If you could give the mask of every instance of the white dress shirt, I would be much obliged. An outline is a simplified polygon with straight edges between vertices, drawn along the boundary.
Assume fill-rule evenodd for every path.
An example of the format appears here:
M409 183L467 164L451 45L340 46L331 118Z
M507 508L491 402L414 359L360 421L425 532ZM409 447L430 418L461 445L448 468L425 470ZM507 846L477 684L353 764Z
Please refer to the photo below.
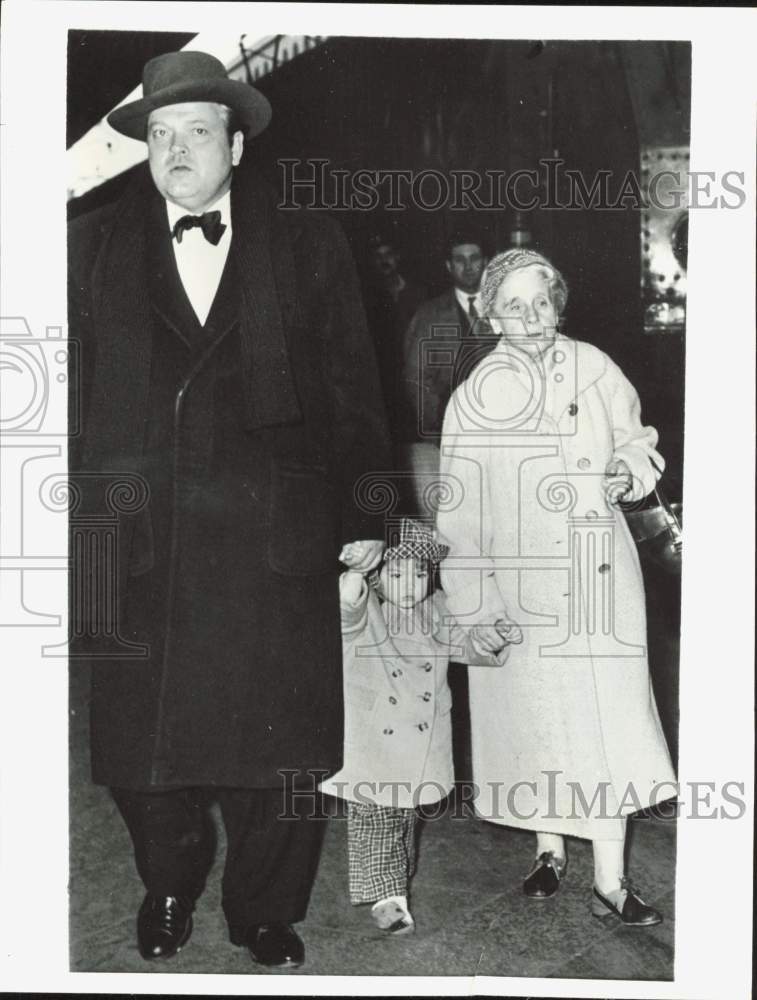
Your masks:
M173 249L180 278L190 302L201 324L205 324L218 289L230 246L232 231L231 225L230 192L226 193L205 211L221 211L221 221L226 227L218 244L214 245L206 239L201 228L197 227L183 231L181 244L172 237ZM175 223L184 216L196 214L166 200L169 229L172 233Z

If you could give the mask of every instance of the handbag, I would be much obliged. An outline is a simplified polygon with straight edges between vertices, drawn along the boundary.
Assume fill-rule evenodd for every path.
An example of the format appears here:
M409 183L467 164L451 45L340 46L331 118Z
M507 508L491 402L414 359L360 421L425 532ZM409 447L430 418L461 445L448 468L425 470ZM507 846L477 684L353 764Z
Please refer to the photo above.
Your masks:
M632 534L639 548L640 556L644 556L670 574L680 575L681 570L683 538L682 527L682 504L670 502L658 481L651 495L656 503L641 510L624 512ZM657 471L662 472L653 460L652 464Z

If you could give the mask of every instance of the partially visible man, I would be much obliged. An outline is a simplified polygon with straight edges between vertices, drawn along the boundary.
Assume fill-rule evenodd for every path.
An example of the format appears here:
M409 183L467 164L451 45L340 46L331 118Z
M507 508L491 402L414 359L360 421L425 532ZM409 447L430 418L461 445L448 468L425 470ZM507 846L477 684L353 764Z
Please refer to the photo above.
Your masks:
M380 233L372 238L369 245L370 259L370 273L365 292L365 302L369 325L374 341L391 436L395 442L403 439L403 375L404 335L417 308L427 298L427 289L400 271L401 257L394 243Z
M445 409L452 392L470 373L481 358L492 350L497 340L487 320L481 318L479 288L487 260L484 238L476 230L470 229L455 232L447 242L445 265L452 286L439 296L423 303L415 313L405 335L403 368L404 430L404 463L414 473L416 505L420 513L427 513L425 491L439 469L439 445Z
M117 586L119 634L128 642L146 645L147 656L92 664L91 733L93 780L110 788L134 842L136 866L147 890L137 921L138 948L145 959L173 956L190 937L193 909L213 858L203 804L208 791L218 797L228 839L222 899L231 940L264 966L300 965L305 949L292 924L304 919L322 840L315 783L341 767L343 726L338 560L342 545L364 539L362 570L379 563L383 527L358 501L355 487L362 474L388 466L389 450L375 360L345 239L335 223L314 213L286 213L254 171L240 168L245 143L266 128L271 112L267 99L250 86L228 79L222 63L203 52L178 52L153 58L144 68L143 98L113 111L108 120L120 133L147 142L149 170L140 170L119 202L73 222L70 232L69 334L81 342L83 435L72 447L71 470L84 484L135 473L145 481L150 501L121 525ZM72 593L87 585L74 577Z

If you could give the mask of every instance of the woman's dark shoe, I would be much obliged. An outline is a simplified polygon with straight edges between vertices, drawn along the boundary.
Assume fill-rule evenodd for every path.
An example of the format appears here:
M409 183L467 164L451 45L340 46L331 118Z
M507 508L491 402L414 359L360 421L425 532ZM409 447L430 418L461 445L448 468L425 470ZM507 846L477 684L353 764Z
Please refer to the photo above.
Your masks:
M148 893L145 897L139 911L137 919L137 936L139 952L144 959L169 958L176 954L190 937L192 930L192 918L193 904L191 900L185 897L159 897Z
M602 894L594 886L592 899L591 912L595 917L603 918L610 914L621 920L625 924L631 926L652 926L658 924L663 920L660 912L648 905L641 898L638 888L634 887L628 878L622 877L620 888L606 895Z
M305 959L304 944L291 925L284 923L269 923L271 924L254 925L249 928L244 941L254 961L259 964L270 968L285 967L296 967L302 965Z
M542 853L536 860L534 867L524 881L523 890L526 896L535 899L545 899L554 895L557 891L562 877L567 867L566 859L556 857L552 851Z

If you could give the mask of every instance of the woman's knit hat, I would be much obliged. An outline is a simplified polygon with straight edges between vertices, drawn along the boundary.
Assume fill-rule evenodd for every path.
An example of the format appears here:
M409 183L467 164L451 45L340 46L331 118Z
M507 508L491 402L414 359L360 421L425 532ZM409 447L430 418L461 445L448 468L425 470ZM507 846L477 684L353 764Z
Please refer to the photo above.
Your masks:
M505 279L516 270L536 264L540 265L550 272L550 283L552 296L556 311L560 315L565 307L568 293L567 286L562 276L549 260L534 250L518 248L508 250L495 256L489 261L481 281L481 299L483 315L490 319L493 315L494 302L498 290Z

